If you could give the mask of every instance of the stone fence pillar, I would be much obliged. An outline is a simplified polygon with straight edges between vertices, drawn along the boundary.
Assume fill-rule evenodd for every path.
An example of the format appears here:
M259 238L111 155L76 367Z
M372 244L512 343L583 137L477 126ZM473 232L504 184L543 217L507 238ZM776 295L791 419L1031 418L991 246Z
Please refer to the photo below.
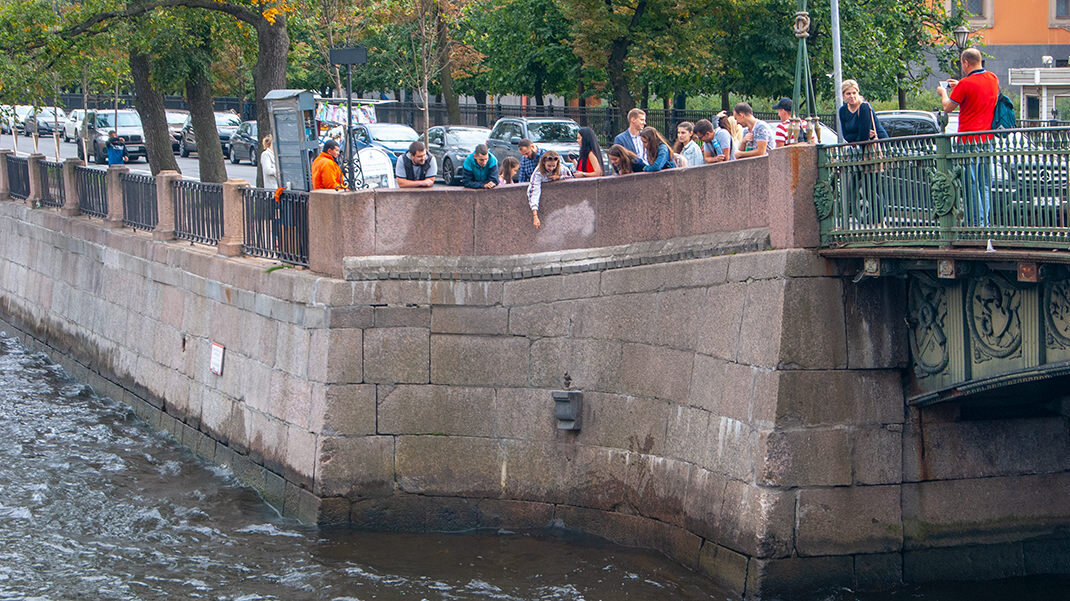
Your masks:
M10 188L7 161L7 157L13 153L11 149L0 149L0 200L10 200Z
M85 164L81 159L73 158L69 158L64 161L62 165L63 182L64 190L64 204L60 211L61 215L71 217L76 216L80 214L79 190L78 191L76 168Z
M249 186L244 179L229 179L223 183L223 232L218 244L218 251L221 256L241 256L244 236L243 189Z
M158 221L153 233L153 239L162 241L173 240L175 235L174 193L173 182L182 178L179 172L172 170L160 171L156 176L156 197Z
M108 210L104 225L109 228L121 228L123 225L124 213L121 179L123 174L129 172L128 167L121 165L113 165L108 168L106 176L106 192L108 204Z
M28 158L28 172L29 192L26 199L26 203L30 208L40 206L40 202L44 195L43 184L40 167L42 162L47 159L45 155L38 153L33 153Z

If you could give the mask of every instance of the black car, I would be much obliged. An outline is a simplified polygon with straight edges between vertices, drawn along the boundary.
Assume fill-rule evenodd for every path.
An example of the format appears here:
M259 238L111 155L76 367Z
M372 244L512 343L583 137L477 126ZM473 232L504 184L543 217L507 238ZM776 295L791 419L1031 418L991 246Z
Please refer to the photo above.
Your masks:
M214 113L217 134L225 156L229 153L230 138L241 124L240 116L232 112L218 112ZM179 145L179 154L183 157L188 157L191 152L197 152L197 143L191 115L183 127Z
M478 144L485 143L490 133L488 128L476 127L434 126L429 129L425 137L429 152L437 161L439 174L446 185L459 184L459 170L465 159L474 149Z
M90 156L99 164L107 164L107 143L109 131L116 131L118 136L124 140L130 162L134 162L143 157L147 158L142 123L137 111L126 109L117 110L88 110L83 121L82 137L86 140L85 146ZM78 158L87 159L83 154L83 145L78 143Z
M63 125L67 118L65 113L62 109L54 107L44 107L28 115L24 121L24 135L29 136L35 134L41 137L51 137L57 131L62 131Z
M257 121L244 121L231 136L229 157L232 163L239 164L243 159L247 159L250 164L255 166L257 164L259 143L258 136L258 126Z

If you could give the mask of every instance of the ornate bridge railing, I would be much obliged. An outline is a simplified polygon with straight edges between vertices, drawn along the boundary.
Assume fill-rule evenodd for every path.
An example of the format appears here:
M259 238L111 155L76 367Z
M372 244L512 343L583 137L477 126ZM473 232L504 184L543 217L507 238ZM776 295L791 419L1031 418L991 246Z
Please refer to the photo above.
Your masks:
M243 252L248 255L270 258L297 265L308 266L308 193L300 191L285 191L277 195L275 190L251 188L243 188L244 233Z
M826 247L985 245L987 241L1015 247L1048 247L1070 245L1070 189L1070 127L1001 130L993 135L955 134L893 138L872 142L821 147L819 153L815 201L821 226L822 245Z

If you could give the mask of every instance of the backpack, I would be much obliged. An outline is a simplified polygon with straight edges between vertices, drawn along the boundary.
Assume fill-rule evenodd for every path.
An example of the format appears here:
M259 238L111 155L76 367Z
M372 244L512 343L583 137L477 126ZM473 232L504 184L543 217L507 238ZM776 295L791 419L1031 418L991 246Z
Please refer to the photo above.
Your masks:
M1016 117L1012 101L1004 93L999 92L993 115L993 119L991 127L992 130L1003 129L1014 129L1016 126Z

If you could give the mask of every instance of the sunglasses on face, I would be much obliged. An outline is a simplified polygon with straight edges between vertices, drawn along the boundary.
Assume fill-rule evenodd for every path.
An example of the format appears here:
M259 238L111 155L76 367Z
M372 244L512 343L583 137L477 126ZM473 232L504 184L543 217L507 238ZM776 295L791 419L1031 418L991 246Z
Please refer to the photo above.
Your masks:
M557 162L560 160L557 158L547 158L546 161L549 162Z

